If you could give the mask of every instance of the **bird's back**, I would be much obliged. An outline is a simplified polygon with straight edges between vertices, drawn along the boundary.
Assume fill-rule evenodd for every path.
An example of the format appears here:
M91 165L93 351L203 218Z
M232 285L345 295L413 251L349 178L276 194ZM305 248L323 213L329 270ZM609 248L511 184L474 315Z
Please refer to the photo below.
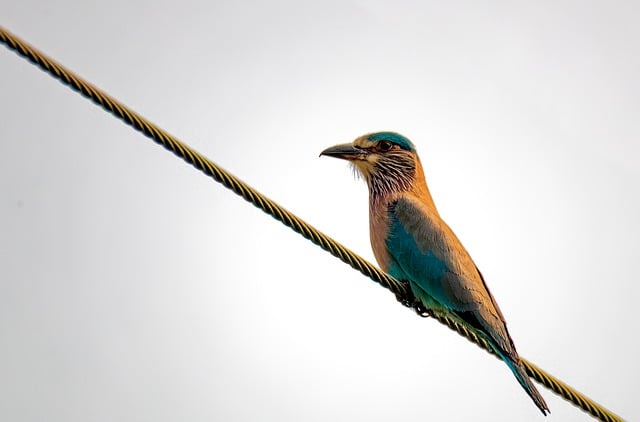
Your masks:
M517 355L500 310L476 266L467 251L454 233L429 204L414 195L406 193L393 198L381 207L386 216L377 217L387 228L383 243L373 240L382 236L373 234L373 227L382 224L372 221L372 245L376 256L387 256L386 262L378 262L384 269L396 278L410 281L414 294L429 307L441 308L447 312L452 313L483 333L506 355L517 360ZM376 218L375 212L371 217Z
M382 219L387 228L384 246L378 245L373 247L385 247L385 251L377 251L376 256L386 256L386 263L379 262L383 269L399 280L408 280L415 296L428 308L441 311L458 318L476 330L478 334L486 339L509 367L521 385L544 414L548 411L547 405L526 372L508 332L505 320L483 277L459 239L429 203L416 196L405 193L389 200L380 207L380 211L370 213L374 217L386 214ZM374 228L382 223L371 222Z

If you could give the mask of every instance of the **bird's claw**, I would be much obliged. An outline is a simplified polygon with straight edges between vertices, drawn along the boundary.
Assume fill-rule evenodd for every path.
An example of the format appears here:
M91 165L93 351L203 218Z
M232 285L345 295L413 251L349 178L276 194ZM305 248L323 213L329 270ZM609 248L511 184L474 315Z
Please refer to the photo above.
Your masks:
M395 293L397 301L401 303L404 307L413 308L414 306L415 299L412 294L410 289L409 282L405 280L401 280L399 281L403 288L402 291Z
M414 306L413 300L405 295L400 294L396 294L396 299L404 306L409 308L413 308Z
M396 298L403 306L414 309L417 314L422 317L426 317L433 316L432 311L426 308L423 303L419 300L412 294L410 286L408 281L404 280L400 280L400 282L403 286L403 291L396 293Z
M416 299L413 304L413 308L419 316L424 318L428 317L432 317L433 315L432 311L425 307L420 301Z

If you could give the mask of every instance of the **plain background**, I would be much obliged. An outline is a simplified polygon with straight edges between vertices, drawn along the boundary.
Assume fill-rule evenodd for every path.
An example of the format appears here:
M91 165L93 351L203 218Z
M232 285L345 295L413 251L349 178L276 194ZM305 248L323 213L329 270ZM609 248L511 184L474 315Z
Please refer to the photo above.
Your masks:
M525 2L281 1L1 1L0 23L371 261L366 189L341 161L317 156L322 149L372 131L395 130L411 138L418 147L437 206L471 253L502 308L519 351L525 357L630 420L640 420L638 289L640 190L640 38L638 2L554 1ZM421 319L395 302L394 296L264 214L3 47L0 51L0 421L241 421L544 420L505 365L434 321ZM588 416L540 386L552 412L548 421L589 421Z

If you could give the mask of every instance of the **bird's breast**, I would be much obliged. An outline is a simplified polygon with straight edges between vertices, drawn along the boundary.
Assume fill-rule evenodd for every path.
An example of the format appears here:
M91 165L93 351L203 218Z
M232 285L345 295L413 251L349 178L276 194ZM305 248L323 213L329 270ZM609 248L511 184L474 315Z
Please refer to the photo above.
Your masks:
M370 240L374 256L380 267L383 271L388 272L389 270L391 258L387 248L386 242L389 231L389 218L387 206L386 204L378 203L370 203L369 214L370 236Z

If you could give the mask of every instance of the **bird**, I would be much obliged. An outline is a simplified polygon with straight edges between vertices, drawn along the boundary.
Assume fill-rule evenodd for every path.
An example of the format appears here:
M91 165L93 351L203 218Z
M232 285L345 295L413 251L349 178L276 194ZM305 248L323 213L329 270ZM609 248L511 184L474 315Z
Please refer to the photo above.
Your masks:
M407 137L395 132L376 132L360 136L350 143L336 145L323 150L320 155L342 159L349 161L357 174L363 178L368 187L370 240L375 258L382 270L401 282L408 283L410 290L420 309L443 313L460 322L486 340L515 376L518 382L545 416L550 412L547 404L527 374L507 328L505 319L494 297L488 288L483 276L459 239L439 214L427 185L422 165L414 145Z

